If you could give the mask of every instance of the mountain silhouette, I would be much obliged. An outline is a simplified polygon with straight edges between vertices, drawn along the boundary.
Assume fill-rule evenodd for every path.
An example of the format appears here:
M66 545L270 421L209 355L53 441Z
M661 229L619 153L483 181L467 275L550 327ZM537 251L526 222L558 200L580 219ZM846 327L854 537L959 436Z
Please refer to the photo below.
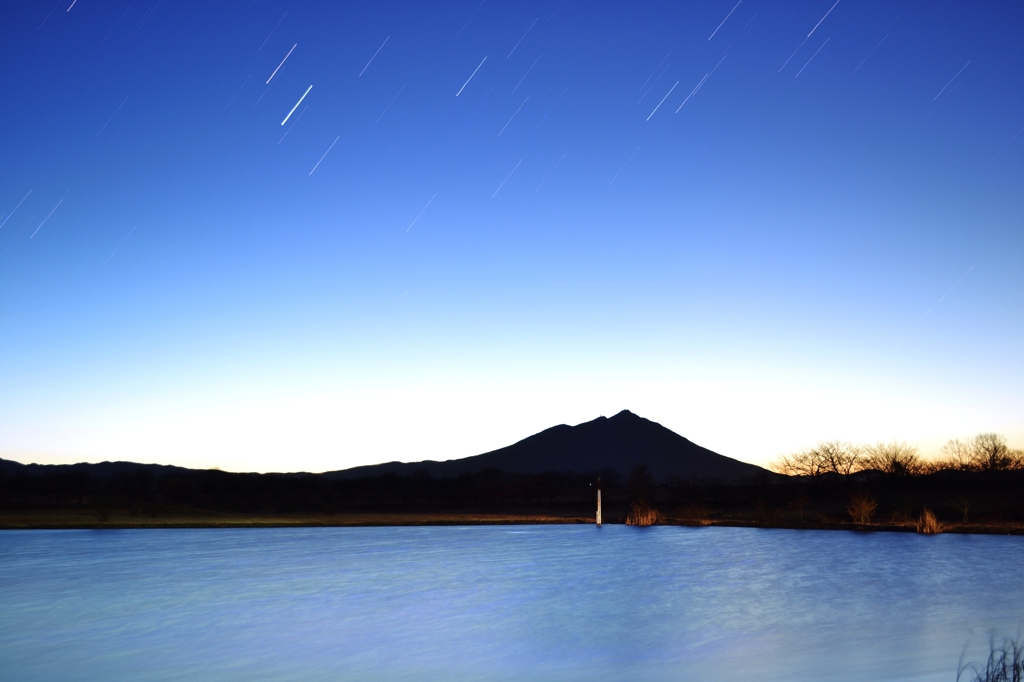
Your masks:
M534 474L555 471L593 472L608 468L627 475L636 465L645 465L656 479L673 476L688 480L716 480L726 482L737 482L768 473L765 469L724 456L697 445L659 424L624 410L611 418L601 417L575 426L561 425L547 429L509 446L480 455L446 461L396 462L358 467L327 473L331 478L352 478L393 473L405 476L420 470L435 478L445 478L492 469L513 473Z
M538 474L555 471L585 473L611 469L627 476L637 465L645 465L656 480L673 477L694 481L744 482L765 474L772 475L763 468L724 456L702 447L657 423L624 410L611 418L601 417L575 426L559 425L537 433L509 446L480 455L446 461L392 462L321 473L329 480L371 477L387 474L410 476L421 470L433 478L449 478L493 469L515 474ZM0 459L0 476L9 475L45 476L52 474L81 474L103 479L136 475L143 471L156 477L172 474L202 473L201 471L172 466L126 462L81 463L66 465L22 464L18 462ZM286 478L308 476L302 472L270 474ZM236 475L217 471L221 477Z

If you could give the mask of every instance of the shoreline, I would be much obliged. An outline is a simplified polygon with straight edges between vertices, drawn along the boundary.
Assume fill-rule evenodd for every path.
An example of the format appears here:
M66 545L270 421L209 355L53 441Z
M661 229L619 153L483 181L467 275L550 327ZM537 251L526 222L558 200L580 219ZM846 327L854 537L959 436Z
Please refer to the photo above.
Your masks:
M412 513L392 512L316 514L220 514L211 512L172 514L156 516L134 516L130 514L111 514L109 519L102 521L95 518L95 514L58 514L43 512L0 512L0 531L23 530L102 530L208 528L278 528L436 526L517 525L594 525L594 518L568 514L483 513ZM691 527L737 527L800 530L838 530L868 532L916 532L915 523L896 523L860 524L835 520L801 523L763 522L752 519L710 519L697 523L679 518L666 517L657 525ZM946 523L940 533L990 535L1024 535L1024 523L1005 522L1001 523ZM604 525L622 525L621 520L607 520Z

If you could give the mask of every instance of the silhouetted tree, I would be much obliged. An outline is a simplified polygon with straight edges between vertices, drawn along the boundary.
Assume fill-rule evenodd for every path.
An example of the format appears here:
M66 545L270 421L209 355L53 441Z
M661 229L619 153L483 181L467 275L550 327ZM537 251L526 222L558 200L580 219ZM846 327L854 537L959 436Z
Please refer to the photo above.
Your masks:
M813 484L817 483L828 470L828 465L819 449L814 448L794 453L783 455L770 465L775 472L790 476L799 476L807 479Z
M942 448L943 456L938 465L939 469L948 469L964 471L968 471L974 468L971 446L969 442L960 441L959 439L950 439Z
M874 469L892 475L900 476L915 475L922 473L924 468L916 447L910 446L900 441L893 441L889 443L881 443L865 448L864 467Z
M1001 435L993 433L982 433L967 441L952 439L941 448L944 456L938 467L966 471L1004 471L1024 468L1024 453L1009 448L1005 438Z
M1010 469L1014 464L1014 458L1003 436L993 433L984 433L976 436L973 441L971 449L972 461L977 468L984 471L997 471Z
M785 475L804 477L816 484L825 474L832 473L846 478L852 473L861 469L863 464L860 448L851 444L840 441L821 441L813 448L788 455L783 455L771 465L774 470Z
M828 471L844 478L861 469L863 465L863 459L861 448L855 445L840 441L824 441L819 443L817 447Z

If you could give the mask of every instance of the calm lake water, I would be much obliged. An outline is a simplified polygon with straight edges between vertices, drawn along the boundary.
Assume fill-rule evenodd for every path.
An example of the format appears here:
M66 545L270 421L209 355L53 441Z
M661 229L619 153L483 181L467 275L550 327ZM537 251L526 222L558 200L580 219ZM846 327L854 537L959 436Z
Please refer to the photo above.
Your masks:
M978 658L992 630L1015 635L1024 624L1024 537L943 535L675 527L512 526L490 527L36 531L0 531L0 679L7 680L711 680L954 680L961 653Z

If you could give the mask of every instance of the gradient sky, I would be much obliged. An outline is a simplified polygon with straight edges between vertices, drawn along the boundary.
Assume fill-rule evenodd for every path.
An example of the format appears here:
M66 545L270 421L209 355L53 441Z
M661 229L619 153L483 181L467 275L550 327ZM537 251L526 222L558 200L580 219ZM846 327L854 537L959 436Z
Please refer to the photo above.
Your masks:
M720 453L757 464L828 437L867 442L901 437L932 454L945 440L993 430L1024 446L1024 6L1019 3L711 0L701 2L465 1L440 3L108 2L4 3L0 24L0 457L46 463L119 459L241 470L328 470L389 460L444 459L479 454L559 423L577 423L628 408ZM311 84L312 88L284 126L281 122Z

